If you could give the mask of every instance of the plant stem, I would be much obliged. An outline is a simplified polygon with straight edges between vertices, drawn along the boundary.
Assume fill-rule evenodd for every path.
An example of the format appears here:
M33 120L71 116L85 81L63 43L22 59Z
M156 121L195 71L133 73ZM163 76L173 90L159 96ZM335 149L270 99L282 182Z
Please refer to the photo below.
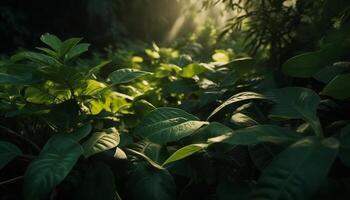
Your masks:
M0 182L0 186L3 185L13 183L25 177L23 176L19 176L5 181Z
M8 128L1 125L0 124L0 128L1 128L7 131L7 133L8 133L21 139L24 141L25 141L30 144L33 148L39 152L41 151L41 148L36 144L32 141L26 137Z

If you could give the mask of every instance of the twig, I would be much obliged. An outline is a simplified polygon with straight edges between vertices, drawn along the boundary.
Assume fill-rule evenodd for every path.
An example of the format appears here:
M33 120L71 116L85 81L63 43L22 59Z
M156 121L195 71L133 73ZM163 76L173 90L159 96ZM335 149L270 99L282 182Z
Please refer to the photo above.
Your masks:
M13 183L25 177L23 176L19 176L5 181L0 182L0 186L3 185Z
M32 147L38 151L39 152L41 151L40 147L32 141L26 137L8 128L1 125L0 124L0 128L1 128L7 131L7 133L11 134L23 140L32 145Z

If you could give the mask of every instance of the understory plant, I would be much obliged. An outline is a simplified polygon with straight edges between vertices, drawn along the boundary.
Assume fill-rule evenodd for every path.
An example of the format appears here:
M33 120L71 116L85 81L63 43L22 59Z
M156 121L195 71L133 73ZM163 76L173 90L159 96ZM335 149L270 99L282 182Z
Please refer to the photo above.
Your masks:
M283 75L273 72L260 61L249 57L234 56L224 51L216 51L213 62L202 63L175 49L161 48L154 44L141 55L130 55L126 58L120 58L129 68L117 66L116 60L110 59L93 66L81 56L88 50L89 45L81 42L82 38L73 38L63 41L51 34L45 34L40 38L47 47L40 47L35 51L22 51L0 63L0 111L0 196L5 199L141 199L148 200L197 199L287 200L318 199L348 199L350 180L347 172L350 166L350 129L348 112L350 95L348 88L350 82L349 65L346 59L349 43L346 29L339 29L324 38L320 50L301 54L287 60L282 67ZM284 81L277 81L276 74L286 77ZM299 85L299 80L309 86Z

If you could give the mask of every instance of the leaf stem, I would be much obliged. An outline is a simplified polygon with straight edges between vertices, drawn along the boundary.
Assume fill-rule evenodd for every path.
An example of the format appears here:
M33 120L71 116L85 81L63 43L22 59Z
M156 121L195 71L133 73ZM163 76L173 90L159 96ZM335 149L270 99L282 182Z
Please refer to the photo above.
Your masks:
M0 186L3 185L13 183L24 178L24 176L20 176L7 180L0 182Z
M6 132L21 139L26 142L30 144L33 148L39 152L41 151L41 148L36 144L32 141L26 137L8 128L4 126L0 125L0 128L6 130Z

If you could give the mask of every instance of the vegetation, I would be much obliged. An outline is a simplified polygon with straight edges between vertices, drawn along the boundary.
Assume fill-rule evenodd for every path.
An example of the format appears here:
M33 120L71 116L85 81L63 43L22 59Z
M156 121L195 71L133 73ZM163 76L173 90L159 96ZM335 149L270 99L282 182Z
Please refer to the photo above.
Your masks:
M51 33L46 33L40 36L41 47L18 50L12 54L14 47L0 57L0 199L76 199L89 200L100 199L171 200L175 199L266 200L349 199L350 179L350 115L350 62L349 58L350 42L349 14L350 3L345 0L298 1L282 0L237 1L229 0L205 0L191 4L187 10L191 17L196 9L208 9L220 5L225 13L237 13L227 20L223 29L218 29L213 21L197 27L192 27L193 33L176 37L173 41L162 41L149 42L145 37L121 36L103 49L89 51L90 45L81 38L71 37L65 40ZM143 9L136 2L108 1L112 5L123 5L127 8L113 7L116 16L123 16L134 8ZM130 24L124 21L125 29L133 30ZM16 13L9 8L5 16ZM97 1L87 1L102 6ZM110 30L119 29L110 25Z

